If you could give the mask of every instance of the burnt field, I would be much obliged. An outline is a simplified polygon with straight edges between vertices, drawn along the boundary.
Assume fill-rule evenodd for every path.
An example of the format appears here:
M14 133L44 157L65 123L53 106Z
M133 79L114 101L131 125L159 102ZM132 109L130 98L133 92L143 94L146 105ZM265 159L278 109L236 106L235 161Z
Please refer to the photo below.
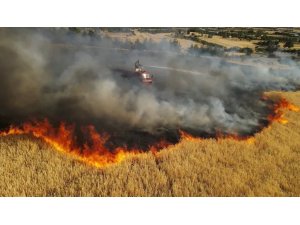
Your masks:
M154 51L150 48L142 50L120 48L117 43L104 38L95 42L83 37L84 43L76 36L64 33L51 33L40 30L17 29L0 29L0 127L1 169L4 179L0 184L0 195L6 196L218 196L299 196L299 190L299 106L299 91L300 79L299 64L288 56L279 59L260 57L229 58L208 55L196 56L172 52L172 48L166 43L160 51ZM152 85L143 83L139 74L134 71L134 64L138 60L153 77ZM290 91L286 95L275 91Z
M197 57L172 53L167 44L162 51L120 49L115 43L104 39L93 45L76 45L76 37L66 36L65 41L72 41L72 45L55 43L58 41L46 32L17 29L2 29L0 35L2 81L0 85L1 112L0 117L1 130L6 133L23 133L45 138L62 144L64 148L84 154L113 154L120 151L157 151L162 148L179 142L183 135L186 134L201 138L216 138L222 136L234 136L240 138L249 138L270 124L274 115L276 102L264 97L263 92L273 90L296 90L299 86L299 67L289 57L284 60L290 65L288 69L274 68L268 65L256 67L230 62L223 58L207 56ZM145 69L155 77L151 85L142 84L134 72L134 62L139 59Z
M31 135L10 135L0 138L0 157L2 178L0 184L0 196L7 196L186 196L300 196L299 186L300 182L299 145L300 135L299 113L282 108L284 115L278 118L270 126L255 134L251 139L241 140L231 137L224 137L205 139L195 138L185 134L179 143L163 149L155 154L151 152L128 155L121 155L118 162L106 167L94 168L95 164L88 166L87 158L80 159L85 163L80 162L76 155L64 152L58 152L57 146ZM300 92L278 93L265 93L271 99L285 98L291 104L300 107Z

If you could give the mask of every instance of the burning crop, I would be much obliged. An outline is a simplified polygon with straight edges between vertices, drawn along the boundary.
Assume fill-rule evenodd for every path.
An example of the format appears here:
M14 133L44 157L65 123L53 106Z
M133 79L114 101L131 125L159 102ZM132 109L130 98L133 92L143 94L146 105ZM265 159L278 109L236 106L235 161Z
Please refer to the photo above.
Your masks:
M273 102L260 97L268 90L295 90L300 86L299 68L289 60L290 70L271 69L267 67L249 67L228 62L222 58L201 56L197 57L169 54L167 45L160 53L134 50L118 51L117 43L104 39L98 40L96 44L99 48L79 48L66 47L65 43L72 42L72 46L80 45L80 40L89 45L89 40L79 39L72 35L63 32L23 29L0 29L0 69L1 73L0 94L0 123L1 135L28 134L43 140L59 151L71 155L79 160L98 167L117 163L128 157L146 152L158 154L159 150L178 143L183 140L200 141L206 138L229 139L253 143L253 135L275 121L283 123L287 122L283 115L283 108L296 111L300 110L283 99ZM129 76L125 76L119 71L134 71L133 65L138 58L142 61L148 72L155 75L153 85L144 85Z
M69 126L64 123L61 123L58 128L53 127L46 118L44 121L38 122L28 122L18 127L11 126L8 131L4 131L0 133L1 136L29 134L44 141L58 151L69 155L80 161L96 167L102 167L108 164L119 162L131 155L135 155L143 152L142 150L136 149L128 149L124 147L120 147L110 150L105 146L108 136L98 134L93 126L88 126L82 129L88 139L89 143L84 143L84 145L79 148L74 131L74 126ZM162 141L154 145L149 147L149 150L155 154L159 149L167 146L169 144Z
M135 148L117 147L113 149L109 149L106 145L109 138L109 134L99 134L92 125L81 128L83 134L86 138L86 141L83 145L79 146L75 133L75 125L68 125L63 122L56 128L46 119L39 122L28 122L24 123L20 126L12 126L6 131L1 131L0 136L16 135L20 135L24 134L33 136L41 139L58 151L73 157L74 158L87 164L97 167L101 167L120 162L128 157L144 153L146 150ZM290 103L285 98L280 98L273 106L273 112L268 117L269 122L271 123L276 121L285 125L288 121L284 117L284 110L289 110L298 112L300 108ZM242 141L248 144L254 143L256 137L252 136L241 137L237 134L226 134L218 133L215 138L218 140L230 139L236 141ZM163 148L168 147L171 143L162 140L148 147L147 151L151 152L155 155ZM189 141L200 141L204 140L203 138L194 136L184 131L179 130L180 136L180 141L186 140Z
M268 120L271 122L272 122L276 121L282 124L284 124L288 123L288 120L284 118L284 114L283 109L287 109L291 111L298 112L299 112L300 108L288 102L286 99L283 98L278 101L278 102L274 104L273 109L273 113L268 116Z

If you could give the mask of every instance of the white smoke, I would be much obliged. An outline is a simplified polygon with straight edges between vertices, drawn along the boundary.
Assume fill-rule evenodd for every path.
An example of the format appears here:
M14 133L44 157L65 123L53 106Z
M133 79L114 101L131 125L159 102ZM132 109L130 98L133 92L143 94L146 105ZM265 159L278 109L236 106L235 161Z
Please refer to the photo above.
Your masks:
M29 118L46 117L83 123L93 123L102 130L119 131L141 130L153 134L162 130L176 130L181 129L190 130L196 133L212 134L218 131L229 133L250 133L259 128L262 120L266 119L267 111L267 105L259 99L263 91L270 90L293 90L300 87L300 76L298 64L287 57L279 59L252 58L228 60L216 57L197 57L169 54L166 45L163 51L156 53L144 51L119 51L117 46L108 40L93 41L98 47L92 48L76 47L76 39L66 35L68 40L72 41L72 47L67 43L58 45L53 38L40 32L18 29L2 29L0 33L0 68L2 79L0 86L0 106L1 110L0 119L16 121ZM133 76L124 78L122 73L129 73L133 68L133 64L138 58L147 70L154 75L154 83L150 86L145 86ZM125 72L115 72L117 67ZM259 66L254 65L259 61Z

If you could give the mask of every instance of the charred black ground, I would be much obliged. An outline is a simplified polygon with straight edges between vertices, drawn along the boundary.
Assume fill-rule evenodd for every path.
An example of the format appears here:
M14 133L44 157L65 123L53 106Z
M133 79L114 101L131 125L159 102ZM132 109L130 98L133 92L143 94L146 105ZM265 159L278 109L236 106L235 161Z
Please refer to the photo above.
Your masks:
M215 137L218 133L225 134L236 134L242 136L248 136L261 130L268 122L267 117L271 112L270 104L261 98L264 91L273 90L293 90L299 86L299 67L291 66L290 70L274 69L267 65L258 67L229 62L222 58L207 56L194 57L182 54L175 54L167 50L169 46L164 46L163 51L157 52L119 49L117 44L109 40L104 39L92 41L83 37L79 38L72 34L62 32L24 29L0 29L0 71L1 75L0 90L0 123L1 129L6 129L12 124L18 125L31 120L41 120L46 118L56 127L62 121L76 126L76 134L79 144L87 142L86 138L81 129L87 125L94 125L99 133L108 133L111 137L107 144L112 149L117 146L135 147L145 149L163 139L171 143L177 143L180 137L179 129L200 137ZM152 85L144 85L133 73L134 62L139 59L147 71L154 75L154 81ZM81 47L83 42L96 47ZM262 63L264 58L258 58Z

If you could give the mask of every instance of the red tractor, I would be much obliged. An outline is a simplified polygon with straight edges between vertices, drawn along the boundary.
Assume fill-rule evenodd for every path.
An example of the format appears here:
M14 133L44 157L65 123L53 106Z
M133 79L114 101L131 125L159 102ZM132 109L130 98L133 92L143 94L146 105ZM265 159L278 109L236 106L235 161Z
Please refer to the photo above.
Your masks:
M139 77L143 83L147 84L151 84L153 81L153 75L150 75L143 67L139 62L139 60L135 62L135 72Z

